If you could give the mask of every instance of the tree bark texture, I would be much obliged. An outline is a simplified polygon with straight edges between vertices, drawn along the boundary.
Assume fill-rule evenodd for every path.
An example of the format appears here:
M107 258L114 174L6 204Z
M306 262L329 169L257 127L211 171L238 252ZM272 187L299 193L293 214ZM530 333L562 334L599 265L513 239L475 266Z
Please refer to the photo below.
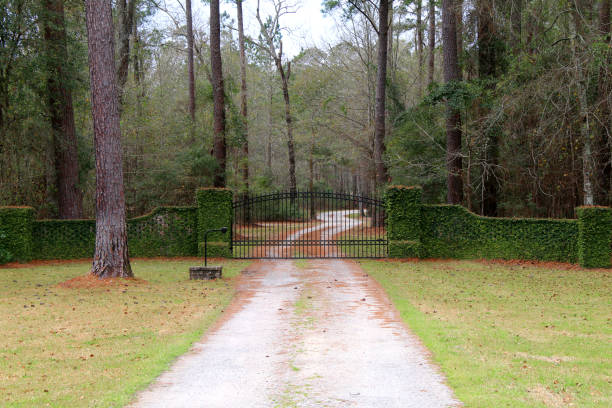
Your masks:
M217 162L217 168L214 179L214 187L225 187L226 183L226 154L225 131L225 107L223 75L220 42L220 21L219 0L211 0L210 5L210 37L211 59L211 73L213 85L213 128L214 132L213 149L213 155Z
M242 145L241 172L244 186L244 190L248 193L249 187L249 151L248 128L247 91L246 65L245 46L243 19L242 0L236 0L238 27L240 61L241 83L241 92L240 97L241 99L240 112L242 120Z
M434 80L435 58L435 47L436 35L435 12L435 0L429 0L429 16L428 39L429 56L428 65L428 84L432 84Z
M583 143L582 159L583 163L583 205L594 205L594 190L593 186L594 160L592 149L591 130L587 91L588 82L584 66L585 62L582 57L582 52L585 47L583 40L585 36L583 21L583 13L587 10L583 1L578 0L573 5L573 32L572 38L573 60L575 79L576 92L579 105L580 125L580 136Z
M53 137L59 217L63 219L77 219L83 217L82 192L79 187L79 174L78 151L71 92L64 66L68 59L63 0L44 0L45 15L43 21L46 50L46 60L48 71L47 87L48 97L48 106Z
M447 102L446 125L446 156L447 178L447 202L450 204L461 204L463 197L462 168L461 143L462 136L461 125L461 115L460 111ZM459 80L459 72L457 50L457 33L456 24L455 1L451 0L442 0L442 17L443 63L444 79L446 83L454 82Z
M277 66L281 79L282 92L285 106L285 118L287 129L287 141L289 164L290 190L292 193L297 191L296 170L295 153L293 135L293 121L291 113L290 97L289 93L288 84L290 76L290 61L286 73L279 57L277 60Z
M194 133L195 131L195 111L196 107L195 100L195 85L194 62L193 28L192 23L192 9L191 0L186 0L186 22L188 54L188 84L189 90L188 111L192 122L191 125L192 142L195 142L195 137ZM211 18L212 16L212 5L211 3ZM212 32L212 19L211 21L211 34ZM211 38L211 47L212 45L212 36ZM218 2L217 4L217 11L218 9Z
M119 87L118 92L120 105L122 104L125 85L127 81L130 57L130 36L134 22L135 6L136 0L119 0L119 54L119 62L117 70L118 82Z
M110 0L87 0L85 4L89 54L89 64L96 165L96 238L94 258L91 273L101 278L114 277L129 277L133 276L129 260L128 250L123 175L122 155L116 73L114 58L114 42L111 4Z
M598 91L600 102L599 114L602 124L599 129L596 140L596 176L598 191L597 204L606 206L610 205L610 181L612 174L610 131L611 117L609 96L610 90L610 55L608 54L604 60L599 72ZM599 11L599 34L605 43L610 44L610 0L601 0Z
M377 66L378 67L375 100L375 122L374 145L374 159L376 175L376 181L379 187L384 186L388 181L387 169L384 161L385 147L385 140L386 100L387 58L388 48L389 14L389 7L392 7L392 0L381 0L379 3L379 18Z
M476 4L478 20L478 36L477 40L479 77L484 80L490 80L498 76L498 59L496 30L493 13L493 0L477 0ZM485 124L485 133L486 143L483 174L482 214L488 216L497 216L498 182L496 175L499 159L498 134L500 130L495 124L486 124L486 119L491 110L487 109L481 109L481 116ZM491 89L493 84L486 84L487 88Z
M416 42L417 40L416 48L418 60L418 98L421 99L423 92L423 66L424 62L423 49L423 37L422 14L422 0L416 0Z

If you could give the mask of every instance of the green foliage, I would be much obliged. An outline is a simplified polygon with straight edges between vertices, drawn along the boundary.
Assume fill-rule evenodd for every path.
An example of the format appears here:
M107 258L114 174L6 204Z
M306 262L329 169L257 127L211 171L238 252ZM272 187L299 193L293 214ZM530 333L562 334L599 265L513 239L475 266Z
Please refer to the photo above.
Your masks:
M610 267L611 251L612 223L612 210L608 207L580 207L576 210L578 217L578 227L579 231L578 250L578 258L581 266L589 268L605 268Z
M14 259L18 261L28 261L32 259L32 223L34 219L34 210L29 207L0 207L0 229L4 238L0 238L0 263L4 263Z
M90 258L93 256L95 243L95 220L41 220L34 221L33 230L33 259L71 259Z
M197 252L196 227L196 207L161 207L146 215L131 219L127 221L128 236L128 246L130 255L136 257L147 257L164 256L168 257L185 256L195 256ZM33 259L76 259L92 257L95 245L95 220L42 220L34 222L33 231L34 244Z
M11 253L7 248L7 235L4 231L0 229L0 264L3 264L9 262L13 259L13 255Z
M443 113L444 107L440 105L432 106L422 104L406 111L398 118L392 130L392 137L388 139L386 158L390 162L389 172L395 183L406 185L421 185L423 189L423 202L428 203L438 203L445 199L446 193L446 173L444 152L446 147L446 137L444 129Z
M231 238L231 232L233 221L233 191L223 188L201 188L196 191L197 211L197 242L203 242L205 231L213 229L218 229L224 227L228 227L228 232L224 234L220 232L215 232L208 234L208 238L209 242L219 242L226 243L228 249Z
M302 221L310 219L308 209L301 208L297 203L292 204L289 202L284 202L282 206L277 203L272 203L264 201L251 204L249 207L251 214L251 220L262 221Z
M161 207L146 215L128 220L128 244L131 257L148 257L163 256L167 257L186 256L195 256L197 252L197 214L196 207Z
M232 258L232 251L227 243L227 242L208 241L207 246L207 256L211 258ZM204 242L199 242L197 255L203 257L204 257Z
M420 236L421 198L421 187L390 186L386 191L384 197L387 212L386 223L388 238L391 241L418 241Z
M422 256L428 258L444 258L467 259L481 258L492 259L528 259L548 261L576 262L577 258L578 224L576 220L494 218L475 215L463 207L455 205L427 205L422 208L421 226Z
M422 191L420 187L391 186L386 190L384 198L386 209L386 227L389 244L388 252L390 257L397 258L408 258L419 257L421 252L420 240L421 228L420 222L421 214L421 199Z

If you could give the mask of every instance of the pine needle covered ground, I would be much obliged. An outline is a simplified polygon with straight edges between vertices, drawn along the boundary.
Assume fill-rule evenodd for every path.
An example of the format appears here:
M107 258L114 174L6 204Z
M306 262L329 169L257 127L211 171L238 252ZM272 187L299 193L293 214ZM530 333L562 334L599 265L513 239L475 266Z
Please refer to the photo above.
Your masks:
M177 357L185 352L219 316L234 294L234 278L248 262L223 261L225 279L214 282L188 281L188 267L201 264L201 260L161 260L134 260L132 266L137 280L117 281L95 286L83 277L90 268L90 262L76 262L0 269L0 405L4 407L121 407L129 401L134 392L145 387Z

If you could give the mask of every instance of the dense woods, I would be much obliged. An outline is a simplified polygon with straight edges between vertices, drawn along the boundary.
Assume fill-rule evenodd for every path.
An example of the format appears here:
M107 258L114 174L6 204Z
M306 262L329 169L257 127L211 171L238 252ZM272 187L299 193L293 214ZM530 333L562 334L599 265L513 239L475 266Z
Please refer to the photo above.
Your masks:
M228 13L219 10L219 2L193 3L189 0L119 0L95 2L111 7L117 108L121 141L122 169L112 170L117 178L123 170L127 216L141 215L156 206L191 204L196 186L227 186L241 192L308 189L376 195L385 184L422 184L425 202L460 203L476 213L494 216L575 217L574 207L584 204L609 205L611 168L610 0L424 0L386 1L326 0L317 5L336 22L337 34L327 45L312 46L292 54L285 45L292 34L286 16L300 11L300 4L281 0L237 0ZM0 205L32 205L41 218L82 218L96 215L96 145L94 141L96 96L91 93L86 12L83 2L68 0L0 0ZM257 28L258 36L243 30L246 25ZM243 13L244 6L257 7L257 13Z

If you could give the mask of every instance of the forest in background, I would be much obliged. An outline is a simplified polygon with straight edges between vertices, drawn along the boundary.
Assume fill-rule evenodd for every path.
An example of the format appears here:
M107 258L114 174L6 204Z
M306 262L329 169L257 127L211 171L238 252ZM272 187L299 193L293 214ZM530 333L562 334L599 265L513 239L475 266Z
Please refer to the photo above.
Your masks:
M282 38L292 34L283 27L283 17L300 9L282 0L268 0L276 5L276 15L260 15L261 34L256 38L244 38L248 117L242 121L240 42L235 15L221 14L220 35L227 157L226 186L245 192L245 169L248 162L248 191L255 193L298 188L376 195L383 186L375 157L381 152L389 184L422 185L426 202L459 202L476 213L497 216L574 217L574 207L584 204L610 204L610 0L418 0L389 2L383 151L376 146L377 80L379 61L380 1L326 0L320 7L337 20L339 42L305 49L289 60L282 52ZM77 217L93 217L95 210L95 166L84 2L69 0L0 0L0 205L32 205L41 218L72 218L61 211L67 195L83 203ZM213 155L216 128L213 118L215 72L211 58L210 26L187 24L189 4L175 0L117 0L113 5L127 216L140 215L159 205L191 205L196 187L214 185L219 163ZM67 138L56 133L67 116L57 113L58 101L70 101L75 131ZM291 123L296 181L290 180L287 124ZM75 191L61 191L58 176L78 174ZM189 48L193 55L193 85L190 89ZM159 12L167 16L168 25L155 26ZM65 27L65 48L57 41ZM57 20L58 8L63 8L63 21ZM285 110L290 96L290 114ZM196 20L208 22L207 15Z

